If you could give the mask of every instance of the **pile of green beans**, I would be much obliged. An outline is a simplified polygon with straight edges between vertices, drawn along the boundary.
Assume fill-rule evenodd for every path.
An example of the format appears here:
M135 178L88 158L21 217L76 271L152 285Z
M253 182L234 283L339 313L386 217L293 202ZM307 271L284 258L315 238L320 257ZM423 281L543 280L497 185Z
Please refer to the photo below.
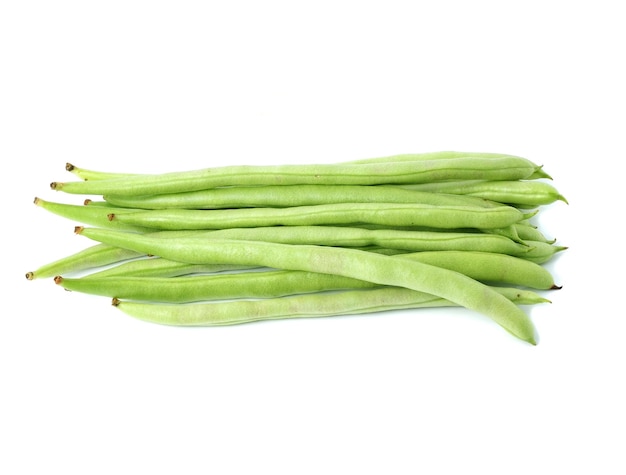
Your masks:
M76 223L75 232L97 243L45 264L25 275L30 280L53 277L56 284L68 290L112 298L113 306L138 319L168 325L211 326L275 319L361 314L428 307L459 306L484 315L521 340L536 345L538 332L522 306L550 302L542 293L560 288L544 265L565 248L539 230L536 219L541 208L566 199L548 182L553 179L541 167L525 158L507 154L449 151L391 156L328 164L246 166L229 166L160 174L136 174L90 170L67 164L65 168L80 180L51 183L51 189L88 197L80 204L70 204L35 198L35 205Z

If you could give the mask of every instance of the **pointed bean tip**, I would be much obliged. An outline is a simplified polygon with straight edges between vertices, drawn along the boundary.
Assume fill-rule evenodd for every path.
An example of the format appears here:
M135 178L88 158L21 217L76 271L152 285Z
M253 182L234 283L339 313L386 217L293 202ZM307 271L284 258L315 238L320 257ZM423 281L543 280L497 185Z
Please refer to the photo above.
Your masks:
M554 284L550 287L550 290L558 290L562 289L562 284L561 286Z
M568 205L569 205L569 203L567 199L562 195L559 194L557 198L559 200L563 202Z

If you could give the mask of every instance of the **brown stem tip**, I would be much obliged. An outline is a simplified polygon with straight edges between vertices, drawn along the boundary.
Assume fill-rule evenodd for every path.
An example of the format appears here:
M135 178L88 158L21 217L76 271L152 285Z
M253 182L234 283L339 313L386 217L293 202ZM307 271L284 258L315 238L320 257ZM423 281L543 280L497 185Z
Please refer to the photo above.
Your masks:
M75 166L68 162L65 166L66 170L70 172L74 170Z
M53 182L50 184L50 188L54 190L60 190L63 186L64 185L60 182Z
M111 213L107 215L109 221L113 221L114 217L115 219L115 214L113 213Z
M82 226L75 226L74 230L75 234L81 234L84 229L84 227Z
M34 280L35 276L34 272L27 272L26 275L25 274L27 280Z
M120 300L116 297L112 299L112 305L114 306L118 306L120 304Z
M34 204L36 205L40 205L41 203L41 199L37 197L35 197L34 200Z
M63 281L63 277L59 275L58 275L54 277L54 280L55 284L60 285L62 282Z
M552 290L558 290L562 289L562 286L559 286L555 284L549 289Z

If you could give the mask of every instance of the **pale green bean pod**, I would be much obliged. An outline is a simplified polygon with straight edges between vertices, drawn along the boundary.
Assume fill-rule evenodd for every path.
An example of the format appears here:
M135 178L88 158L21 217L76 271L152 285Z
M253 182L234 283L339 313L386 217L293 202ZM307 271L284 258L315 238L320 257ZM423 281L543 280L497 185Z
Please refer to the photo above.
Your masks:
M260 300L240 300L229 302L172 305L124 301L114 298L112 304L128 315L149 322L167 325L186 326L215 326L239 324L265 320L291 318L323 317L372 313L403 309L430 308L458 305L450 301L432 295L403 288L384 287L371 289L301 295ZM490 288L491 291L510 301L512 305L526 305L550 302L533 292L511 288Z

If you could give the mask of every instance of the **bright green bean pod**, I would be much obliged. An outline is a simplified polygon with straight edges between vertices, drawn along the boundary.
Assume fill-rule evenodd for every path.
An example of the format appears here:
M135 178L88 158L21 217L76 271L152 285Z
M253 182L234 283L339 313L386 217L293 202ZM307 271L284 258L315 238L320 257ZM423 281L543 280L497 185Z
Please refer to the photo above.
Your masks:
M358 164L382 162L394 162L443 159L456 158L491 158L514 157L513 155L507 154L472 152L441 151L439 152L434 152L414 154L403 154L374 158L349 161L337 162L337 164L345 163L346 164ZM120 178L140 175L142 174L135 174L108 172L99 171L81 168L67 162L66 170L73 173L83 180L98 180L116 178ZM143 176L149 176L144 173Z
M267 298L340 289L371 288L377 285L370 282L335 275L289 270L271 270L271 271L192 276L179 278L125 277L121 276L113 278L68 279L61 276L55 277L55 282L68 290L104 296L135 300L174 303L243 298Z
M35 198L34 203L47 211L78 223L106 228L133 231L142 232L153 231L152 229L116 221L112 221L108 218L111 213L118 212L130 213L134 210L123 208L115 208L95 206L74 205L47 201L40 198Z
M430 308L457 305L450 301L424 293L402 288L390 287L360 290L351 290L343 292L301 295L260 300L241 300L229 302L189 304L161 304L121 301L117 298L113 299L113 305L128 315L144 321L166 325L187 326L215 326L239 324L265 320L292 318L323 317L372 313L403 309ZM522 305L549 302L533 292L509 288L490 288L491 291L506 299L513 305L518 304Z
M535 180L527 181L489 181L474 181L431 183L415 185L408 185L407 189L426 192L457 194L482 198L496 202L524 207L533 207L550 204L560 200L567 203L566 199L559 193L555 187L548 183Z
M77 227L76 232L101 242L182 262L197 263L225 263L239 265L256 265L291 270L298 270L330 274L365 280L382 285L402 287L431 294L450 301L487 316L515 336L532 344L536 344L534 325L528 315L509 300L485 285L460 273L410 260L350 249L319 246L288 245L255 241L247 241L182 238L170 240L146 235L109 230Z
M317 226L273 226L275 227L236 228L208 231L166 231L151 233L152 236L164 238L194 237L216 239L228 239L272 242L284 244L317 245L353 248L371 246L408 251L442 251L447 250L492 252L522 257L532 249L527 245L519 244L504 236L493 234L462 232L413 231L389 229L368 229L357 227Z
M55 277L55 282L67 290L125 299L175 303L241 298L268 298L289 295L333 290L376 287L377 284L357 279L328 274L298 271L275 270L263 272L242 272L231 274L221 274L190 276L185 278L133 277L126 274L113 277L94 277L71 279L60 276ZM412 260L455 271L482 282L516 285L545 290L557 288L550 273L540 265L514 257L497 254L445 251L407 254L396 257Z
M496 283L527 287L542 290L552 290L562 288L554 283L553 277L549 271L537 263L524 259L502 254L482 252L454 251L431 251L405 254L395 257L413 260L455 271L466 275L476 280L486 283Z
M112 221L134 226L165 230L187 230L220 229L248 227L273 226L330 225L357 223L369 223L390 226L426 226L434 228L449 229L469 227L480 229L503 228L524 219L526 215L514 207L506 206L487 208L464 206L438 206L414 204L362 203L343 203L334 204L285 208L255 208L224 210L198 210L176 209L136 211L125 213L122 209L108 216Z
M180 193L173 193L147 196L105 195L105 200L114 206L141 209L203 209L262 208L266 207L279 208L328 204L351 203L415 203L433 205L492 207L498 205L481 198L452 194L435 193L410 190L395 186L335 185L267 185L269 186L219 188Z
M105 244L97 244L70 255L44 265L33 271L26 273L26 278L29 280L52 277L57 275L78 272L98 267L116 263L144 255L143 253L138 252Z
M431 160L407 162L356 164L286 165L264 166L228 166L181 172L175 172L156 175L146 175L100 180L65 182L53 182L50 186L54 189L76 194L119 195L135 196L185 192L229 186L289 185L312 184L335 185L365 185L423 183L437 181L478 179L489 180L511 180L524 179L536 172L538 166L528 160L517 157L490 158Z

